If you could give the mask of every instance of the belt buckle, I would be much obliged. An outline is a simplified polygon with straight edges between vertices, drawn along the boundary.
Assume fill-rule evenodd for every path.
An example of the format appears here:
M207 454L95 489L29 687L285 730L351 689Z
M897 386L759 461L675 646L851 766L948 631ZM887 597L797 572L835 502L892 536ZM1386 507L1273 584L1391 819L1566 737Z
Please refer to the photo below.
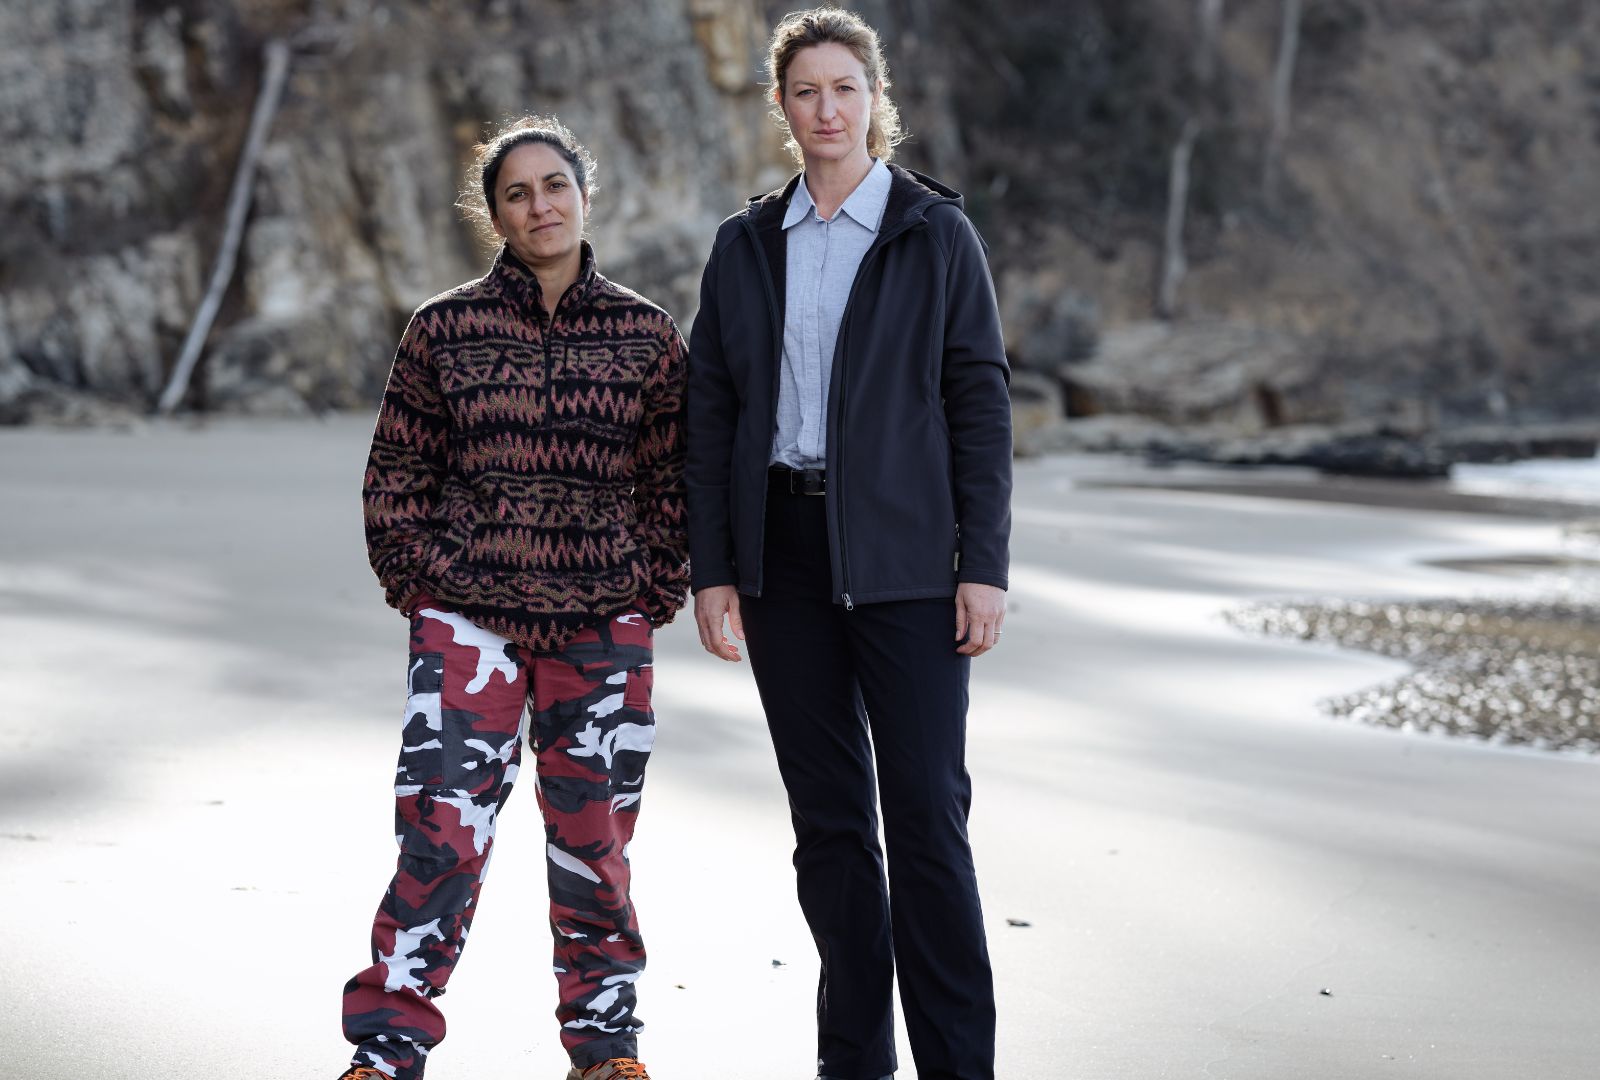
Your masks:
M783 476L784 482L783 490L791 495L800 496L826 494L826 472L822 469L796 469L786 465L774 465L769 472Z

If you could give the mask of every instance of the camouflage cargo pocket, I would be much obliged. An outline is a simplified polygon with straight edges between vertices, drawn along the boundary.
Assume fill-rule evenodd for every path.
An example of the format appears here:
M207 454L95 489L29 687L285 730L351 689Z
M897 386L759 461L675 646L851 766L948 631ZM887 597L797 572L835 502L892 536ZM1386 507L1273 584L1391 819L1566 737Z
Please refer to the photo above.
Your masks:
M444 656L439 652L412 653L408 679L408 692L401 750L396 775L396 789L402 792L440 786L444 780L444 755L442 721L442 699Z
M623 704L627 708L647 713L651 711L651 698L653 686L653 665L647 664L626 671Z

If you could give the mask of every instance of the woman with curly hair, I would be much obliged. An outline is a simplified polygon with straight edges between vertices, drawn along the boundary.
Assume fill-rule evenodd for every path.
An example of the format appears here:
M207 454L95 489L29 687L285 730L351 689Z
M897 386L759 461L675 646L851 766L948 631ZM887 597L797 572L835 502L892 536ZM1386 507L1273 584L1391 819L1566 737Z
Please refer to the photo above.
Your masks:
M636 1055L635 983L646 959L629 893L628 857L655 720L651 707L653 628L668 622L682 604L687 583L684 482L684 348L674 322L661 308L599 274L584 231L594 188L594 161L568 129L553 119L527 118L477 147L473 203L501 244L489 273L424 303L412 317L398 348L375 430L363 491L368 556L391 604L410 617L409 691L396 782L399 865L379 908L372 934L372 964L350 979L344 994L344 1031L357 1048L344 1080L416 1080L446 1028L437 1004L464 945L494 843L496 819L518 773L525 709L545 827L561 1040L571 1060L570 1080L649 1080Z

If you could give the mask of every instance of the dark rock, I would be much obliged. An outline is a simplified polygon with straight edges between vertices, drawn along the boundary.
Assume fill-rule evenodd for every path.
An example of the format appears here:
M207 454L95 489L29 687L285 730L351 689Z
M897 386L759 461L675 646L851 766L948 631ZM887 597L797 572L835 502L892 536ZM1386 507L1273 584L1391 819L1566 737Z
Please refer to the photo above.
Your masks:
M1141 416L1115 415L1101 415L1062 420L1018 434L1018 454L1032 455L1055 452L1096 453L1128 453L1161 456L1177 459L1197 457L1205 452L1207 441L1203 435L1186 432Z
M1147 322L1121 327L1105 334L1095 355L1085 362L1058 366L1057 373L1084 413L1132 413L1179 425L1229 424L1242 430L1260 430L1314 417L1298 406L1297 392L1308 385L1315 371L1303 344L1289 336L1234 322L1209 320L1184 323Z
M1536 427L1517 425L1481 425L1437 433L1430 440L1441 452L1454 462L1495 463L1535 458L1561 458L1580 459L1593 458L1600 449L1600 423L1582 425L1548 425Z
M1348 430L1310 427L1245 438L1225 439L1211 445L1199 460L1228 465L1290 465L1311 467L1328 474L1409 479L1428 479L1448 476L1450 461L1427 444L1384 431Z
M1070 420L1031 432L1019 443L1030 454L1056 451L1139 453L1156 462L1191 462L1238 466L1307 466L1330 474L1411 479L1439 478L1448 475L1450 460L1431 445L1388 431L1369 427L1343 428L1309 425L1248 434L1217 425L1195 428L1177 428L1137 416L1101 416Z

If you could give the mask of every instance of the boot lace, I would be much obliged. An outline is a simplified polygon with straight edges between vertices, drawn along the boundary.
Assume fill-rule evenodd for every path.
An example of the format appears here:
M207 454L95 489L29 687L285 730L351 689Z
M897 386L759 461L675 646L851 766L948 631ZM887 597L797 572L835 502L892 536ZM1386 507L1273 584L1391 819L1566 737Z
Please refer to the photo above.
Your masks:
M609 1065L612 1070L607 1080L650 1080L643 1064L635 1059L612 1059L592 1067L583 1074L586 1077L603 1075L600 1070Z

